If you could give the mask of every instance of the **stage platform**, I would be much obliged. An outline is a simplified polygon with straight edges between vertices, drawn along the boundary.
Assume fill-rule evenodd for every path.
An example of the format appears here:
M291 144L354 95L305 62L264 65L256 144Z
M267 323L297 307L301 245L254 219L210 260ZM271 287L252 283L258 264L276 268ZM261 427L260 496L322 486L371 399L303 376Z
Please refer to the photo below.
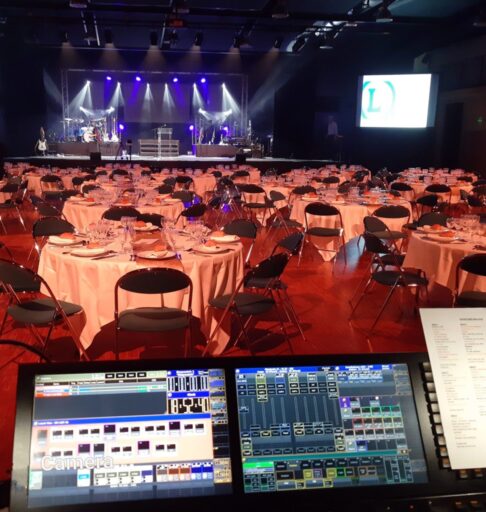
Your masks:
M164 157L160 158L152 157L141 157L136 154L132 156L131 163L152 167L172 168L174 167L199 169L206 169L210 167L239 165L235 158L225 157L200 157L189 155L182 155L175 157ZM91 161L89 156L50 155L46 156L5 157L5 162L27 162L36 166L53 166L62 168L71 167L94 167L108 163L130 163L130 160L117 158L110 156L102 156L101 163ZM333 164L339 165L341 162L330 160L298 159L291 159L267 157L268 158L247 158L246 163L251 166L257 167L261 170L265 170L269 168L286 169L290 169L304 167L320 167Z

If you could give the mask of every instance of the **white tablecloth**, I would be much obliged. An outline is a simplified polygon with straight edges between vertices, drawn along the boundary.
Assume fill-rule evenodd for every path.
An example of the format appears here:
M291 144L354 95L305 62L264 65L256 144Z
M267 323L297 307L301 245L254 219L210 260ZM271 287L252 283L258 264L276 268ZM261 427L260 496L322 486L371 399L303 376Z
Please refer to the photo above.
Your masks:
M424 234L413 233L410 238L407 252L403 266L406 268L416 268L425 271L426 275L430 282L436 283L453 291L455 288L455 274L457 265L461 259L468 255L480 252L473 249L474 243L443 243L424 239ZM467 278L460 284L470 290L475 290L486 291L486 279L477 277L470 274L461 273Z
M472 189L472 184L462 183L459 185L454 185L450 186L451 190L451 204L456 204L461 201L460 194L460 190L464 190L469 194ZM412 182L408 183L413 189L415 193L415 199L429 194L431 194L424 191L430 184L426 184L422 182ZM447 201L449 194L436 194L442 196L444 201Z
M101 219L102 215L108 208L102 205L85 206L85 204L73 202L68 200L64 203L63 213L67 220L74 225L77 230L83 231L88 225ZM183 202L178 201L173 203L148 206L137 206L136 209L141 213L156 213L162 215L167 218L176 218L184 208Z
M85 348L89 347L101 327L114 321L114 290L117 280L125 274L133 270L150 266L167 266L182 270L191 278L193 285L192 311L194 316L200 319L202 333L208 337L216 325L216 320L207 306L210 299L223 294L231 293L243 277L244 267L242 245L231 245L231 251L216 255L204 256L193 253L183 252L181 263L174 259L156 262L148 260L129 261L127 254L101 260L93 260L61 253L66 249L46 245L41 254L38 273L47 281L58 299L73 302L82 306L86 312L87 322L81 334L81 342ZM127 293L120 290L120 311L128 308L154 306L160 306L160 296ZM180 307L187 308L188 295L181 292L164 296L164 305L170 307ZM229 338L229 321L228 321L211 347L211 353L218 354L223 350Z

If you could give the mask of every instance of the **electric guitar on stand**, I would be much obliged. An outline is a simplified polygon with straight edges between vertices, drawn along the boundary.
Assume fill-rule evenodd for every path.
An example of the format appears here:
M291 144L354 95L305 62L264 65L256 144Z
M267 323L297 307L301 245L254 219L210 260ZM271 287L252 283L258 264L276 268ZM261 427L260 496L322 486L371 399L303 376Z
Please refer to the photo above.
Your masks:
M38 156L39 155L45 156L47 154L48 146L46 136L43 127L40 128L39 138L35 146L35 152Z

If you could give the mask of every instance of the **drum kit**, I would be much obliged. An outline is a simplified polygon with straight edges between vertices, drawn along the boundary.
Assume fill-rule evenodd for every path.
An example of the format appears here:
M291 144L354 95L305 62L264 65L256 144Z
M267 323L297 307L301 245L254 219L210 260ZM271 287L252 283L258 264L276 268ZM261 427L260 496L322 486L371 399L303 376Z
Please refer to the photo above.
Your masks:
M89 119L65 117L63 122L66 141L74 141L87 143L92 142L119 142L119 139L116 127L116 118L107 118L107 116L100 117L89 117Z

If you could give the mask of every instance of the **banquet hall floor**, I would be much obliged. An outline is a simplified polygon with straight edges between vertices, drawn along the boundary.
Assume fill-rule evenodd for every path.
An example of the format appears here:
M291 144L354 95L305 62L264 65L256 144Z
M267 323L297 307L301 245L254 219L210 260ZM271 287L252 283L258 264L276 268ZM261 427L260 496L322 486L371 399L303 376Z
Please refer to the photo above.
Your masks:
M295 257L291 260L284 274L284 280L288 286L288 291L303 326L307 340L305 343L293 327L289 326L294 354L317 354L422 351L426 348L418 314L414 314L412 298L405 292L402 296L400 291L387 309L372 335L367 335L367 331L387 291L378 285L358 309L353 321L349 321L350 308L349 301L363 277L367 267L367 257L362 258L355 239L348 243L348 264L345 268L341 255L332 274L332 263L323 261L311 244L306 245L300 267ZM0 480L8 479L11 462L17 363L33 361L33 357L27 354L20 354L18 350L0 347L0 388L2 392L2 404L0 418ZM144 335L132 337L123 344L121 358L173 358L182 356L181 344L175 343L163 347L147 343L148 338ZM27 232L23 232L16 222L7 222L8 236L0 236L0 240L7 244L17 261L24 262L31 244L32 211L25 214ZM59 327L54 333L49 350L50 357L56 361L72 361L76 356L76 351L73 343ZM103 329L95 338L88 351L92 359L112 359L113 325ZM289 354L288 346L278 334L266 338L252 347L253 355ZM269 255L278 236L273 239L264 228L258 237L252 259L254 264ZM431 290L428 307L450 306L450 296L443 288ZM31 342L30 331L8 324L2 336ZM269 317L258 323L257 328L274 327L273 331L278 332L275 317ZM252 355L245 346L230 349L224 356ZM193 347L192 356L199 357L203 347L201 340ZM0 297L2 314L6 300Z

